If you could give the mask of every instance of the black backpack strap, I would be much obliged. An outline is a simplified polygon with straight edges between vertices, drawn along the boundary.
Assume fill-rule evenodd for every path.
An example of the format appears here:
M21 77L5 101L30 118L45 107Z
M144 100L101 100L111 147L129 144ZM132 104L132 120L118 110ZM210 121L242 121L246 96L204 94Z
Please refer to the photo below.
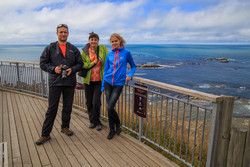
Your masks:
M97 46L97 59L99 59L99 46Z

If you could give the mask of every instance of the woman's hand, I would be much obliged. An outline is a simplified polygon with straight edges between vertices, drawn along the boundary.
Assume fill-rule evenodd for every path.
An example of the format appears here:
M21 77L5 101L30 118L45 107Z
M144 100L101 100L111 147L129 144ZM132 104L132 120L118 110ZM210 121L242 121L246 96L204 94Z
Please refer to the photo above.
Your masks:
M132 80L132 78L128 76L126 78L126 82L130 82L128 81Z
M92 62L95 64L97 64L99 61L99 59L96 59Z

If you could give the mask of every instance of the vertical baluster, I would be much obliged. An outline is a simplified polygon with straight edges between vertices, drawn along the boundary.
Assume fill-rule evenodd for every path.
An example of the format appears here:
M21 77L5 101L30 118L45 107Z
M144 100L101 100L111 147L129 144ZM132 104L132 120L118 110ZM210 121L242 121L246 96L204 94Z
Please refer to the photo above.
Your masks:
M177 111L176 120L176 124L175 137L174 150L174 155L176 152L176 147L177 137L178 125L179 113L180 103L179 105L179 101L178 99L177 106Z

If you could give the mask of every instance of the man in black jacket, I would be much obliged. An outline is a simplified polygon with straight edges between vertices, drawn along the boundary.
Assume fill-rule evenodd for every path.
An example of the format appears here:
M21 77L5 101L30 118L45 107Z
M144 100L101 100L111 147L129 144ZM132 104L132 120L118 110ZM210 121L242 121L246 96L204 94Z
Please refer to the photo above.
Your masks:
M50 134L52 130L54 122L56 117L61 94L63 95L63 102L62 117L61 132L69 136L73 136L73 132L69 128L70 121L71 117L72 107L74 95L74 89L76 85L76 72L80 71L83 65L82 59L79 50L73 45L67 41L68 35L69 35L68 28L67 24L59 24L57 27L57 31L58 41L50 44L44 50L40 58L40 65L41 69L49 73L49 90L48 109L46 113L46 117L42 129L42 135L36 142L37 145L41 145L50 139Z

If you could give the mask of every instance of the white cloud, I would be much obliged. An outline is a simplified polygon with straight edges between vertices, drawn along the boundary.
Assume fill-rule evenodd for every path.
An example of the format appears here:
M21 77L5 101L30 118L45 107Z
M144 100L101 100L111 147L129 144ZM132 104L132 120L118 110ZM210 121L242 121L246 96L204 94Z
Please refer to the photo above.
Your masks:
M182 43L194 43L201 42L216 43L221 41L229 43L231 42L250 43L250 24L249 20L250 12L250 2L239 0L212 0L208 6L191 10L183 9L182 3L187 4L186 0L165 1L161 0L157 1L157 7L155 1L145 0L140 0L115 2L101 1L97 0L93 1L89 0L82 1L78 0L40 0L36 1L32 0L9 0L0 3L0 44L44 43L48 43L57 39L55 31L58 23L65 23L69 25L70 33L69 40L73 43L83 43L87 42L89 32L93 31L99 33L101 38L101 42L106 43L110 35L115 32L122 34L128 43L167 43L171 42ZM156 8L161 5L166 7L171 3L170 9ZM204 3L200 0L193 0L192 3Z

